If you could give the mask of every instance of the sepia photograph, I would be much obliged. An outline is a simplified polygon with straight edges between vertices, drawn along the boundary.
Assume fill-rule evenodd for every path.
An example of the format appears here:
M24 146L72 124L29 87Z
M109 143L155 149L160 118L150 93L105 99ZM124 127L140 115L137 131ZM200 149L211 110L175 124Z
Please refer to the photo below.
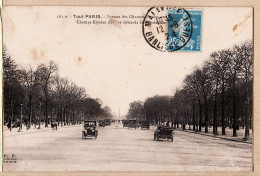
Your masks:
M59 171L253 171L253 137L254 127L253 68L254 64L253 49L253 7L135 7L67 6L5 6L2 11L3 39L2 53L3 71L3 120L2 146L3 160L2 166L3 172Z

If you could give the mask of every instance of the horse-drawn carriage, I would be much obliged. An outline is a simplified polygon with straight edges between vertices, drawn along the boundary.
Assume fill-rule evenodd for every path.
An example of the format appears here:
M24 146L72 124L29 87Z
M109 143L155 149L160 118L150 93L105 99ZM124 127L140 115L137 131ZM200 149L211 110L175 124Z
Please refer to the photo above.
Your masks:
M97 138L98 134L98 130L96 130L96 121L94 120L86 120L84 124L84 130L82 132L82 139L85 139L87 137L95 137L95 139Z
M160 141L159 140L159 138L168 139L166 140L171 140L172 143L173 141L174 132L174 128L170 127L162 126L158 126L157 130L154 132L154 140Z

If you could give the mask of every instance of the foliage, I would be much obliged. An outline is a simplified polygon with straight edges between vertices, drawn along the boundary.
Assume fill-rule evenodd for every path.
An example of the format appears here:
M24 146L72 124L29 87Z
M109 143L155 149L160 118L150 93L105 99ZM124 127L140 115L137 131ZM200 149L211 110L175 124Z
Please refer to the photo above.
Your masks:
M135 114L137 113L137 109L143 109L143 117L139 117L144 118L155 124L159 124L166 121L172 121L174 125L182 124L184 127L186 124L196 126L200 132L202 127L205 127L205 132L208 132L208 127L213 125L214 129L213 132L217 135L217 127L222 125L222 134L225 135L225 131L226 125L233 129L233 135L236 136L236 131L240 125L240 127L244 128L248 122L252 128L252 104L253 72L253 46L251 40L231 48L213 52L210 56L208 60L205 61L201 67L196 66L191 73L187 75L183 81L182 87L176 90L173 96L158 96L148 97L144 103L135 101L130 104L128 116L139 118ZM196 130L194 126L193 130Z
M38 124L40 125L40 122L45 122L45 128L50 123L58 122L58 124L65 125L80 123L84 120L90 118L95 119L100 118L112 118L111 110L108 106L102 107L102 100L89 97L84 87L79 87L74 83L66 78L63 78L58 75L58 66L51 60L48 65L41 64L35 70L30 66L27 68L23 68L17 64L15 62L7 52L5 45L3 51L4 86L4 122L14 122L20 120L21 110L23 114L22 120L31 126L31 123Z

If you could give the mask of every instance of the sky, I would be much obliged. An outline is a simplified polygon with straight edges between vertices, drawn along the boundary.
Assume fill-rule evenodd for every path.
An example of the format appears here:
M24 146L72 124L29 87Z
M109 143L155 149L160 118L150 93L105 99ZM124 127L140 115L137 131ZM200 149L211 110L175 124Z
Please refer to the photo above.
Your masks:
M59 75L62 77L67 77L79 86L85 87L86 91L91 97L103 100L103 106L107 105L111 107L113 114L114 112L117 116L120 108L121 115L127 113L129 107L129 103L136 100L144 101L148 97L156 95L173 95L174 90L181 85L185 75L189 74L195 66L201 66L213 51L229 48L246 40L252 40L253 35L252 12L252 8L203 8L201 39L202 52L161 52L152 48L146 42L142 34L142 24L136 24L101 25L93 24L77 24L77 20L90 21L94 19L77 19L73 18L65 19L57 18L58 15L101 15L103 20L107 21L108 15L113 16L128 15L141 16L145 15L149 8L144 7L140 8L136 7L112 7L108 8L104 7L4 7L3 16L3 40L7 47L9 53L15 61L23 67L27 67L30 65L34 67L41 63L47 64L51 59L59 66ZM132 20L141 21L140 17ZM116 21L124 21L121 18Z

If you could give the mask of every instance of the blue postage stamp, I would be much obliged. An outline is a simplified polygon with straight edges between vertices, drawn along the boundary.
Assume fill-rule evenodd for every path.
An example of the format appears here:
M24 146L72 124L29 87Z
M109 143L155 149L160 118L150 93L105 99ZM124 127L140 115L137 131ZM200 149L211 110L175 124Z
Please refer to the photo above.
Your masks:
M201 51L201 40L202 14L202 10L194 10L174 9L169 9L168 12L168 33L167 50L170 51Z
M148 10L145 16L142 25L142 29L143 35L147 43L153 48L160 51L165 52L172 52L176 51L187 52L197 52L201 51L201 39L202 17L202 10L198 9L190 9L170 7L153 7Z

